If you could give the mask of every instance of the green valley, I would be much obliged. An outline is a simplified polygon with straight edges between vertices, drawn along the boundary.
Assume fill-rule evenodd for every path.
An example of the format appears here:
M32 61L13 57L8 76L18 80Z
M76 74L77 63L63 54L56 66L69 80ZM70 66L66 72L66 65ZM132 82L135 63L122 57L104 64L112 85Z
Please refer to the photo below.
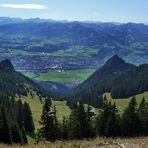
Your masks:
M126 148L144 146L141 148L147 148L148 124L148 25L137 23L114 23L67 21L46 20L38 18L34 19L0 18L0 111L0 147L9 147L8 144L13 147L53 147L57 148L100 147L104 148L109 147L124 147ZM0 7L4 6L0 4Z
M57 72L53 72L39 73L29 72L25 73L25 75L31 78L35 78L36 80L43 81L50 81L62 83L67 84L78 84L82 82L88 78L95 70L93 69L81 69L77 70L69 70Z

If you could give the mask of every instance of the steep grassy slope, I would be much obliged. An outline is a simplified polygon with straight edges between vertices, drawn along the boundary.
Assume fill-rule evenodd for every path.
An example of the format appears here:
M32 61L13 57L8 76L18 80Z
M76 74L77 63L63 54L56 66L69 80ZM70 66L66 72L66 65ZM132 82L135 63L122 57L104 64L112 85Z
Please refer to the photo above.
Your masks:
M40 101L37 96L33 98L32 97L28 95L27 97L23 97L22 101L25 102L25 101L28 102L31 108L32 113L36 129L38 129L40 126L39 122L41 117L42 108L43 104L44 103ZM56 107L57 111L57 113L58 119L62 119L63 116L68 116L70 113L70 109L66 104L64 101L54 101L52 102L55 107Z

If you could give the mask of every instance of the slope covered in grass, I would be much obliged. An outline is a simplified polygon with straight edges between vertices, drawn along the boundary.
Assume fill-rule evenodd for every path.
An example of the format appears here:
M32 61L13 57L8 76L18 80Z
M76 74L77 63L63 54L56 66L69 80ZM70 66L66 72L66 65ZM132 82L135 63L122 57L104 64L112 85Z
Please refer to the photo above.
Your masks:
M36 129L40 127L39 121L40 121L41 114L42 110L43 102L41 102L37 96L34 96L33 100L32 98L29 94L27 97L23 97L22 101L23 99L24 103L25 101L28 102L31 108L32 113ZM56 107L57 113L58 118L61 120L63 116L68 116L70 113L71 109L67 106L65 101L53 101L52 104ZM120 99L121 98L117 99L112 99L110 95L110 93L105 93L105 95L106 95L108 99L110 99L114 102L115 102L117 106L121 112L126 108L131 98L130 96L130 98ZM143 97L145 97L146 101L148 101L148 92L144 92L146 93L139 94L135 96L138 104L140 103ZM94 109L97 114L98 110L98 109L94 108Z
M131 99L131 97L127 98L122 98L114 99L112 98L110 93L106 93L103 95L106 95L107 99L108 99L116 103L117 106L121 112L126 108ZM135 95L138 106L139 105L143 98L143 96L148 103L148 92L145 92L137 95Z
M36 129L40 128L40 126L39 122L41 117L43 102L39 100L39 98L38 97L34 95L33 99L29 94L27 97L23 97L22 101L25 102L29 103L31 109L34 122L35 126ZM68 116L70 113L70 108L67 106L65 101L54 101L52 102L53 106L55 106L56 107L58 119L62 119L63 116Z

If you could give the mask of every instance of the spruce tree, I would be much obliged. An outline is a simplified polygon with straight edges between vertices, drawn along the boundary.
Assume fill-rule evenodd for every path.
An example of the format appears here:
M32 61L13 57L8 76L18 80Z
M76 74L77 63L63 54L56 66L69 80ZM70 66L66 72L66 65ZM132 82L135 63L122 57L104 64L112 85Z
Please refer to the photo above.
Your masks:
M110 137L115 137L120 136L120 120L117 109L115 103L114 104L114 105L109 104L109 106L110 112L109 110L110 113L106 123L105 136Z
M21 130L24 126L24 110L23 105L21 99L19 99L18 104L18 121L19 127Z
M68 119L66 119L65 115L62 120L61 129L61 138L64 139L68 139L68 134L69 130L68 132L69 127L69 123Z
M74 139L82 139L86 137L86 131L87 133L86 126L86 113L85 108L82 102L80 101L81 102L77 102L74 107L70 115L70 119L69 132L69 138Z
M3 121L1 109L1 105L0 107L0 133L1 131L0 138L0 142L4 141L3 140L4 131L3 128Z
M11 135L11 131L8 120L6 114L5 110L2 106L1 112L2 120L3 124L2 122L3 126L2 124L2 131L1 132L3 141L1 142L8 143L12 143Z
M56 131L58 131L57 127L58 129L58 125L57 121L58 123L56 116L56 112L54 108L52 107L51 106L51 105L48 99L47 100L46 98L45 103L43 107L41 118L41 119L40 123L42 127L40 128L42 129L40 129L38 134L40 138L48 141L53 141L57 139L58 137L58 132Z
M23 144L27 144L28 142L28 141L25 129L24 128L21 130L22 138L22 142Z
M50 131L50 121L51 123L50 119L50 115L51 107L50 109L51 103L50 105L48 101L46 98L42 111L41 119L40 123L42 127L41 128L39 132L41 138L45 138L45 140L49 141L50 139L50 135L49 137Z
M97 127L97 133L101 136L111 137L115 137L120 135L120 120L117 108L116 107L115 102L112 106L112 103L107 100L106 96L105 95L104 99L102 111L100 111L100 113L97 118L96 129Z
M81 100L78 104L78 114L77 115L78 119L77 119L79 123L79 127L78 131L79 129L78 139L83 139L86 135L86 131L87 133L86 128L86 113L84 105Z
M16 100L12 97L10 98L7 96L3 97L5 98L0 99L0 142L7 143L27 143L26 131L25 131L23 122L24 120L24 118L21 118L24 116L23 111L23 105L21 101L14 101Z
M69 127L68 131L69 129L68 135L69 139L73 139L77 137L78 133L78 129L77 131L78 126L77 117L76 119L77 113L77 103L75 103L74 108L73 108L69 117Z
M138 109L139 117L141 122L142 128L142 133L140 134L145 135L147 136L148 134L148 105L145 100L145 98L143 98L139 106L139 111Z
M141 123L138 115L137 108L136 98L134 96L129 103L128 107L127 107L122 116L121 122L122 136L139 136L141 132Z
M52 118L53 116L53 127L54 135L54 139L52 140L60 139L61 137L61 132L59 122L57 118L57 113L55 105L53 108L52 106L53 111L52 114L53 112Z
M32 115L29 104L25 102L24 105L24 127L27 132L32 133L33 133L35 129L33 121Z
M22 143L22 138L21 131L18 126L14 124L13 126L12 124L11 130L12 128L11 132L12 140L14 143Z
M97 118L96 125L97 133L101 136L105 136L106 125L109 115L109 106L106 96L104 96L103 106L102 109L99 114Z
M92 111L91 113L92 109L88 104L86 112L86 128L85 137L87 138L91 138L95 136L95 131L94 133L95 130L92 125L92 121L91 118L93 115Z

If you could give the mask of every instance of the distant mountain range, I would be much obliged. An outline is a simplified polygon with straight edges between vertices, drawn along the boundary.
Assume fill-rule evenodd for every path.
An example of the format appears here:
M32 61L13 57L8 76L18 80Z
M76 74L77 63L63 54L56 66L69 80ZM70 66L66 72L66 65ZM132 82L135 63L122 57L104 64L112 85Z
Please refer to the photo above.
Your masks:
M34 18L28 19L16 18L4 17L0 17L0 24L2 25L3 24L4 25L9 24L13 24L14 22L14 24L18 23L33 22L39 23L42 22L68 22L65 20L60 21L60 20L46 19Z
M137 66L141 64L148 63L148 25L131 23L124 24L92 22L73 22L37 19L31 19L25 20L17 18L4 18L0 18L0 59L10 58L14 66L18 71L32 71L37 73L58 70L62 71L64 70L87 69L98 69L88 80L76 87L73 93L73 97L70 103L75 101L75 98L83 97L84 102L91 102L92 106L98 104L98 96L105 92L110 92L114 98L122 97L127 97L147 90L147 65ZM59 88L60 92L66 92L62 89L63 85L61 84L47 82L39 84L46 89L50 87L49 92L53 92L60 93L55 89ZM17 92L26 94L26 90L24 84L20 83L19 91L16 83L12 81L12 85L11 89L15 88L15 93ZM14 75L14 80L24 80L28 82L28 79L21 75L20 73L14 72L17 76ZM10 79L8 74L4 74L2 81L8 82L4 76L6 75Z
M89 103L94 106L98 107L100 105L100 96L107 92L111 93L111 95L114 99L119 98L127 98L134 95L148 91L148 64L144 64L139 66L135 66L131 64L127 63L122 59L116 55L115 55L107 61L104 66L103 66L92 75L85 81L74 89L72 98L70 98L69 103L70 105L74 103L77 99L82 99L85 103Z
M9 53L15 56L16 52L22 55L26 52L31 55L37 53L49 53L55 56L68 56L85 57L89 59L92 58L100 64L96 64L96 68L105 63L105 61L115 54L119 55L121 57L125 60L131 63L138 65L138 64L147 63L148 55L148 26L144 24L139 24L129 23L125 24L107 23L78 22L56 21L52 20L32 19L25 20L17 18L14 19L10 18L0 18L0 51ZM23 51L23 53L20 52Z
M15 18L7 17L0 17L0 24L9 24L16 23L14 24L18 23L31 22L40 22L38 23L43 22L61 22L65 23L72 22L80 22L78 21L61 20L49 19L35 18L25 19L14 17ZM80 21L83 23L91 23L100 24L104 22L99 21ZM109 22L109 23L119 25L124 23L114 22Z

